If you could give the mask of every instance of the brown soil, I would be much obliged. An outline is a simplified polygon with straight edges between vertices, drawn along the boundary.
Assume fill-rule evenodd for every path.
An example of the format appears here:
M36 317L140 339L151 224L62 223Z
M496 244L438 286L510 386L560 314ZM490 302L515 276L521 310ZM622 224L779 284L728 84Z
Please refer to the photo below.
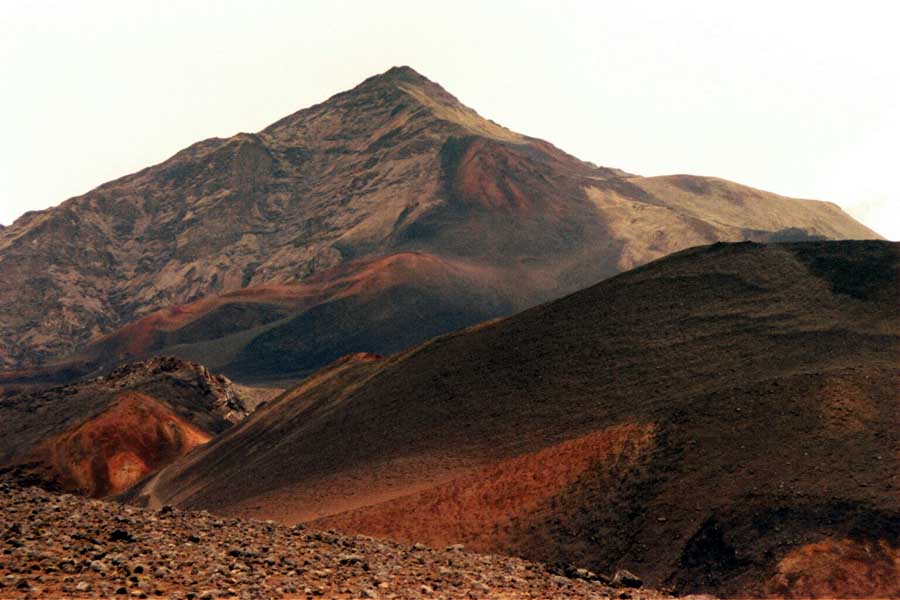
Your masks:
M871 542L848 539L826 539L819 542L808 544L790 552L778 564L776 573L766 584L767 594L773 597L798 598L840 597L849 595L851 590L854 598L896 598L900 596L900 550L886 541Z
M897 548L900 536L898 411L900 336L897 244L878 242L817 242L802 244L722 244L685 251L520 315L442 337L386 360L349 363L324 371L306 385L272 402L236 428L164 470L134 494L140 499L292 521L329 517L355 531L429 532L433 539L464 533L492 551L563 560L607 572L623 566L641 573L653 584L736 596L763 595L780 568L806 569L804 561L782 562L792 551L828 540L850 540L871 548ZM598 460L572 481L552 479L547 498L524 490L519 503L509 501L508 522L488 508L505 497L482 477L529 476L531 461L552 456L569 441L630 426L653 427L652 442L633 468L609 469ZM822 575L793 573L777 584L784 595L814 589ZM502 535L477 535L482 516ZM837 594L855 594L849 582ZM880 584L871 593L893 593Z

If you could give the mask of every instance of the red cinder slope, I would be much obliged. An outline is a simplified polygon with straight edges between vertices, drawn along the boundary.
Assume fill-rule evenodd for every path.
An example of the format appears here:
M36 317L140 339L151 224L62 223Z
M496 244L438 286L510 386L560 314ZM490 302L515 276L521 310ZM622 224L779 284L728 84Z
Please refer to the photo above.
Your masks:
M622 493L622 482L635 477L646 464L654 447L654 426L629 424L605 429L529 454L506 460L443 484L394 500L324 518L314 522L316 526L388 538L408 543L422 542L435 548L460 543L475 552L510 552L530 555L544 563L568 560L572 545L584 543L574 535L562 544L558 538L559 530L571 525L578 516L551 509L564 503L586 507L601 499L613 514L616 504L614 498ZM584 493L576 499L572 496L575 487ZM591 510L598 514L601 507L593 506Z
M115 399L112 405L100 414L87 420L76 427L43 442L25 461L31 474L59 489L96 497L120 494L148 475L211 439L211 434L198 428L177 415L169 408L154 398L136 392L126 392Z
M511 272L481 264L411 251L377 258L357 260L295 283L251 287L160 310L129 324L91 344L76 357L41 371L49 379L70 377L72 372L92 372L108 363L134 359L153 354L186 354L221 372L244 379L300 377L355 348L373 348L392 353L420 341L421 337L498 316L523 303ZM542 273L521 271L517 281L541 286Z
M120 493L144 477L242 420L249 412L243 389L239 390L227 378L211 373L203 366L170 357L159 357L147 361L125 365L103 376L37 392L19 394L0 400L0 473L24 483L96 496Z

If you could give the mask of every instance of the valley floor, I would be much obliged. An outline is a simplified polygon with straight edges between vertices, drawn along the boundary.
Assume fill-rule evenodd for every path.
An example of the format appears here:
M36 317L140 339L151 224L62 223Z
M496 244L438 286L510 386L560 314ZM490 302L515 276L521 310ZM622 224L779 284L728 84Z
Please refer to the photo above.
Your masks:
M207 599L224 597L247 598L533 598L537 599L570 598L656 600L669 597L660 592L630 587L573 567L550 566L509 557L469 553L458 547L435 551L419 544L408 546L361 536L347 536L257 521L219 518L206 512L189 512L166 508L156 511L0 483L0 598L110 597Z

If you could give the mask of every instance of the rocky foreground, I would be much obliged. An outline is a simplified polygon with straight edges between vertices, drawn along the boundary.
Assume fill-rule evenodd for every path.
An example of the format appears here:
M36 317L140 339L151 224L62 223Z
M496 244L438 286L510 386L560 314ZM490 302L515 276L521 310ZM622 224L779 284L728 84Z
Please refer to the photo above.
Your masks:
M419 544L408 546L361 536L352 537L265 522L220 518L205 512L178 511L167 507L156 511L0 483L0 597L70 597L265 598L584 598L663 599L668 595L640 588L640 580L624 571L611 578L568 566L539 564L514 558L470 553L458 546L436 551Z

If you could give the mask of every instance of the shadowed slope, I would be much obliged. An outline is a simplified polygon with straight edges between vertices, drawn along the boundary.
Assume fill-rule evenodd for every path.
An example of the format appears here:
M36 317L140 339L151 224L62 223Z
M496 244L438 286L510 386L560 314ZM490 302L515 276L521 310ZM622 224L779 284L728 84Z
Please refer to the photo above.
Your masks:
M436 84L408 68L394 68L324 102L290 115L258 133L201 141L160 164L103 185L55 208L27 214L0 231L0 353L1 381L57 381L153 352L167 351L247 377L265 364L273 365L266 377L294 377L352 351L388 352L456 328L554 299L621 271L688 246L746 239L873 238L878 236L828 203L789 199L720 180L686 176L647 179L580 161L546 142L515 133L482 118ZM361 276L393 257L405 257L405 286L384 286L368 295L336 294L341 279L357 268ZM294 336L312 319L333 333L326 351L305 351L279 362L282 345L273 340L275 322L299 318L283 335ZM430 280L438 267L456 280L449 289ZM300 285L289 303L271 290ZM232 294L247 289L254 298L241 305ZM403 326L402 314L409 309L416 316ZM460 263L482 275L456 272ZM388 329L398 336L393 344L386 338ZM318 348L317 338L302 347Z
M758 594L786 579L768 580L804 561L781 562L791 551L829 539L897 548L900 523L896 478L900 463L897 402L900 325L897 314L899 245L881 242L816 242L804 244L722 244L688 250L513 317L442 337L389 359L333 368L254 414L239 427L163 471L135 494L155 503L170 502L292 522L363 509L333 518L351 528L419 532L416 521L436 512L434 539L476 528L465 511L440 508L465 505L490 485L475 473L500 475L508 462L598 432L634 423L654 426L654 443L639 471L623 470L617 486L606 485L602 470L590 466L576 481L557 487L539 508L512 505L504 535L476 539L486 548L583 564L603 573L623 565L647 576L652 583L727 594ZM432 504L399 498L419 493Z

